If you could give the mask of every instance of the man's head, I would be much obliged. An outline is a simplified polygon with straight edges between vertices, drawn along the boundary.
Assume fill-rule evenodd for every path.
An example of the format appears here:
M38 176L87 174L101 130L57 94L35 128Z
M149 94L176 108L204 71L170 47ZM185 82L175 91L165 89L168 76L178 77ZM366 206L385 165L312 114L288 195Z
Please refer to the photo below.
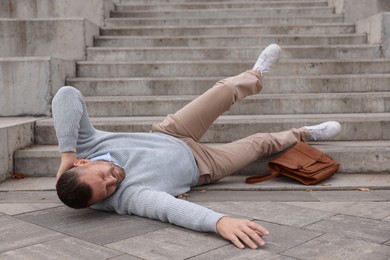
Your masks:
M68 206L74 208L85 208L112 195L116 190L125 177L125 171L121 168L109 162L101 161L78 160L74 162L74 167L62 174L56 185L57 193L61 201Z

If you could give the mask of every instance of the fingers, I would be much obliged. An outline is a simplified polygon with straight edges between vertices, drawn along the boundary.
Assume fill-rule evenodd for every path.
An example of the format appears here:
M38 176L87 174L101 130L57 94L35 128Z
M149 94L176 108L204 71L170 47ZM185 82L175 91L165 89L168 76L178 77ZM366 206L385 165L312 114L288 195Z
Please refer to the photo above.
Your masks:
M252 222L250 221L248 225L250 229L251 228L253 230L262 237L268 235L269 233L269 231L262 226L254 222Z
M249 227L246 227L240 235L239 238L248 246L253 249L257 249L257 245L262 246L266 245L265 244L264 240L261 238L264 234L263 233L259 234L255 231Z
M258 245L262 247L265 243L261 237L270 234L265 228L258 224L254 222L248 220L240 219L235 219L227 217L222 217L217 224L217 230L220 235L229 240L238 248L243 249L245 245L253 249L257 249Z

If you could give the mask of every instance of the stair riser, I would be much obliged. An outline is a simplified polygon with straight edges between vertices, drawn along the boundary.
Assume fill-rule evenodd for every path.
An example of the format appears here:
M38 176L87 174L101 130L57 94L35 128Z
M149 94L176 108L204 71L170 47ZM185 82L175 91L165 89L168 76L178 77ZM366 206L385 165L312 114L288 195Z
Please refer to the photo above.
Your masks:
M298 128L302 126L314 124L329 120L337 120L341 121L342 127L342 132L334 140L344 140L348 141L357 140L390 140L390 121L375 121L370 118L361 118L355 121L351 120L339 120L336 115L325 115L319 119L314 119L310 120L304 119L295 119L293 123L289 120L260 122L252 120L245 120L232 122L225 120L219 120L213 125L202 139L205 142L215 142L222 143L229 142L260 132L268 133L269 132L277 132L293 128ZM149 121L141 123L112 122L108 123L96 123L95 127L101 130L115 132L149 132L152 123L160 122L163 118L162 117L153 121ZM43 125L37 124L36 129L35 136L37 144L56 144L57 142L53 126L51 125Z
M289 18L283 17L275 17L253 18L233 18L211 19L145 19L117 18L111 19L113 18L106 19L106 26L111 27L118 27L125 26L123 27L140 26L206 26L237 25L257 25L255 24L264 25L276 25L274 24L286 25L324 23L343 23L343 17L339 16L329 16L327 17L293 17Z
M148 27L142 28L101 28L100 35L105 36L161 36L165 37L170 36L192 36L197 35L202 36L245 35L250 36L266 34L283 35L289 35L296 34L300 35L309 34L336 34L355 33L355 26L349 25L329 25L327 26L260 26L234 27L195 27L181 28L183 27L153 28Z
M320 8L267 8L237 9L215 10L184 10L176 11L154 12L143 11L133 12L135 11L124 12L112 11L110 17L115 18L123 18L127 17L132 18L138 17L139 18L149 18L153 17L158 18L208 18L212 17L215 18L243 17L242 16L252 17L254 16L256 17L268 15L326 15L334 14L334 8L324 7Z
M251 8L291 8L314 7L327 7L328 5L326 1L304 2L295 1L297 2L269 2L235 3L193 3L179 4L179 3L163 5L148 5L124 4L116 5L116 11L155 11L190 10L201 10L218 9L222 11L226 9L237 9L242 8L246 9Z
M253 62L243 63L218 62L182 63L169 63L165 64L159 63L131 64L127 63L119 64L89 63L78 63L78 77L160 77L187 76L193 76L206 77L218 75L225 76L229 76L234 75L246 70L251 69L256 59L254 57ZM306 75L337 74L355 74L378 73L390 73L390 62L378 61L372 61L350 62L346 61L334 62L314 62L280 62L270 70L269 75L287 76Z
M134 37L121 38L97 37L95 39L94 46L99 47L151 47L180 46L203 47L212 46L225 47L248 46L255 46L266 45L272 43L277 43L281 45L324 45L347 44L365 44L367 41L365 35L348 36L340 35L336 37L332 36L303 36L305 35L297 36L289 35L271 36L265 35L259 38L257 37L194 37L183 38L161 37L154 38L144 37L140 38Z
M141 49L129 50L111 49L107 50L97 49L87 49L88 61L160 61L183 60L250 60L257 57L263 48L259 46L255 48L225 48L193 49L189 48L181 49ZM298 48L288 47L284 48L280 59L309 59L314 57L317 59L344 59L375 58L380 58L381 54L379 46L372 47L368 45L364 47L354 48L349 46L341 47L316 47Z
M208 79L153 79L149 78L141 79L117 80L97 80L93 79L87 81L76 79L68 79L67 85L73 86L77 88L86 96L132 96L139 95L143 96L148 95L200 95L212 86L222 77L216 77ZM295 78L278 78L266 77L264 80L264 87L261 93L318 93L327 92L331 93L346 92L385 91L389 89L390 76L386 76L380 77L379 75L376 77L363 77L365 76L338 78L338 77L316 78L299 77Z
M267 95L259 96L248 98L234 105L230 111L225 114L234 115L256 115L260 113L263 115L268 114L306 114L311 113L315 114L362 113L379 113L390 112L390 95L382 97L378 96L374 97L360 95L350 97L339 94L339 96L333 95L330 97L323 94L302 97L294 96L295 98L285 97L275 97ZM87 99L87 105L90 116L108 117L113 116L152 116L159 115L163 116L174 113L194 99L190 97L186 98L160 98L139 99L141 98L128 99L119 97L114 99L107 98L103 98L98 101L94 98Z
M348 152L343 152L321 146L317 147L327 153L340 163L340 167L339 172L345 173L352 172L350 173L363 172L381 172L388 167L388 162L390 159L390 149L383 148L379 148L374 151L373 149L363 149L359 150L359 148L349 149ZM15 171L22 173L30 177L42 177L55 176L56 173L60 164L59 156L57 151L53 150L51 156L40 155L40 152L35 152L33 158L30 154L26 156L17 151L15 155ZM238 172L236 174L255 175L267 173L267 163L273 158L268 158L252 163Z
M149 5L150 4L168 4L189 3L206 3L210 2L237 3L241 3L241 1L239 0L211 0L213 1L207 0L120 0L121 5L122 4L136 4L140 5L145 4ZM270 3L270 0L247 0L244 2L261 3L266 2ZM295 3L298 0L284 0L284 2L286 2L290 1ZM313 0L309 2L316 2L318 1L323 2L323 0Z

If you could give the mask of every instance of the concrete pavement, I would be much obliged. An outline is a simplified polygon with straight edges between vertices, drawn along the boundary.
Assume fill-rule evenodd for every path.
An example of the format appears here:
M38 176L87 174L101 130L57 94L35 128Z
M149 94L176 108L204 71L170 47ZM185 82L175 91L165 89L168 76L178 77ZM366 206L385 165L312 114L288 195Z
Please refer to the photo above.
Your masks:
M195 232L168 224L135 216L122 216L112 213L98 212L90 209L74 210L63 205L58 199L54 190L55 178L29 178L18 180L8 180L0 185L0 259L154 259L333 259L358 259L373 260L390 259L390 179L388 174L379 175L359 174L339 174L319 185L307 187L282 178L254 185L243 184L245 176L236 176L226 179L218 184L201 187L191 192L185 199L234 216L252 219L264 226L271 232L265 239L266 245L259 250L239 249L215 234Z

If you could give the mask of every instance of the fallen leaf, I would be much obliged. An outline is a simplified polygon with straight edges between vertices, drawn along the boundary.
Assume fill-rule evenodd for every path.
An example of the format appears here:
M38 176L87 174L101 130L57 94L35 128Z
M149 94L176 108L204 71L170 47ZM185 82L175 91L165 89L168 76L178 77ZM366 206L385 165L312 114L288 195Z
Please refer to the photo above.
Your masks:
M191 194L187 193L184 193L179 195L178 194L177 198L186 198L191 197Z
M209 191L205 189L201 189L203 190L200 190L200 192L205 193Z
M15 173L10 177L13 179L24 179L26 176L22 173Z
M359 188L356 190L361 191L370 191L370 189L368 188Z

